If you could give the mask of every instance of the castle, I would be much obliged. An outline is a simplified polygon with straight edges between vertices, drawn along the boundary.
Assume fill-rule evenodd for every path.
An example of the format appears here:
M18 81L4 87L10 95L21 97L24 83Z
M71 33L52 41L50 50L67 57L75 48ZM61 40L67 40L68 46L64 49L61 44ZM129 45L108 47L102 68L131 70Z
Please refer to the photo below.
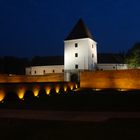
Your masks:
M123 63L123 59L121 55L119 54L97 54L97 43L93 38L92 34L91 33L81 18L76 24L70 33L64 41L64 56L56 57L48 57L48 61L43 64L45 65L41 66L38 66L38 65L27 67L25 71L26 71L26 75L46 75L52 73L64 73L65 81L69 81L77 79L78 81L79 73L82 71L89 70L87 71L102 70L114 70L127 69L127 65Z

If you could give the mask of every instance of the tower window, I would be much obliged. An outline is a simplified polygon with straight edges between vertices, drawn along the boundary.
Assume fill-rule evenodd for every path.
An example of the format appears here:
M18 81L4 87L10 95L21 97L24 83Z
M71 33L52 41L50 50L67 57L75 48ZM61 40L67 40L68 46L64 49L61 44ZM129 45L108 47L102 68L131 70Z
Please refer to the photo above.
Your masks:
M78 57L78 53L75 53L75 57Z
M55 70L53 70L53 73L55 73Z
M64 69L62 69L62 72L64 72Z
M36 70L35 69L34 74L36 74Z
M75 69L78 69L78 64L76 64L75 67Z
M75 43L75 47L78 47L78 43Z
M92 43L92 49L94 47Z
M94 56L94 54L92 54L92 59Z
M44 75L46 73L44 69L43 71Z

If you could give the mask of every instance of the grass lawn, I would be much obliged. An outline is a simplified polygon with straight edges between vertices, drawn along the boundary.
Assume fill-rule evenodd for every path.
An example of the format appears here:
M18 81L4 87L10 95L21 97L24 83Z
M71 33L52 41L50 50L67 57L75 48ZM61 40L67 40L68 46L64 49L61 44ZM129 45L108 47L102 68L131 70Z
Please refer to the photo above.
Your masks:
M140 126L140 120L129 119L127 120L110 120L106 122L99 123L77 122L63 122L49 121L51 122L46 121L26 120L3 119L2 119L0 121L0 139L7 140L12 140L10 139L17 140L109 140L116 140L120 139L124 140L125 139L129 140L131 139L133 140L140 139L140 132L139 134Z
M131 140L136 140L140 139L140 119L136 119L130 118L132 119L115 119L109 120L105 122L77 122L55 121L49 121L31 120L9 119L0 119L0 140L120 140L126 140L124 139ZM11 93L11 97L7 98L4 102L0 104L0 108L5 109L18 109L45 110L66 110L66 111L70 110L91 111L140 111L140 91L129 91L121 92L110 90L102 91L84 90L79 91L72 91L66 94L60 94L47 96L43 93L39 95L39 98L32 97L30 94L26 96L24 100L20 100L16 98L15 99Z

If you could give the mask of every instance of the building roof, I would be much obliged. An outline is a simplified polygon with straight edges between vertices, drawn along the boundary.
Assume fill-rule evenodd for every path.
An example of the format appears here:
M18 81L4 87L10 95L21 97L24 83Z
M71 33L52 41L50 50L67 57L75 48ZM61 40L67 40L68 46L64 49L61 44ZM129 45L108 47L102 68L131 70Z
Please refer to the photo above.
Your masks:
M123 64L124 62L124 55L123 54L115 53L100 53L96 56L98 56L98 60L97 58L99 65L100 63L109 64L114 64L112 63L117 64Z
M59 65L64 65L64 56L49 56L47 57L35 57L31 60L30 65L31 66L44 66Z
M49 56L47 57L35 57L31 60L30 65L31 66L45 66L60 65L64 65L64 56ZM124 62L124 58L122 54L110 53L100 53L97 55L98 57L97 59L99 64L123 64Z
M80 38L89 38L93 39L93 38L89 30L85 24L84 23L82 19L79 19L79 20L72 30L68 36L65 40L82 39Z

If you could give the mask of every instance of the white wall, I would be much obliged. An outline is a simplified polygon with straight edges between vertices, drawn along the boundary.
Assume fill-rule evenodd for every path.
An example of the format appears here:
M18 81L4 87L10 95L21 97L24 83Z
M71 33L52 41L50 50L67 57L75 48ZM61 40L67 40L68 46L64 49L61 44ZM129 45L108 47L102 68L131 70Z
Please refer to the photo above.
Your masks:
M97 64L98 71L99 70L115 70L128 69L127 64Z
M94 69L96 64L97 64L97 43L94 41L90 39L88 43L89 43L88 46L89 44L88 51L89 49L88 56L88 68L89 70L93 70Z
M75 70L75 65L78 64L78 69L81 70L89 70L93 69L94 65L94 63L97 63L97 57L96 42L89 38L85 38L83 39L67 40L64 42L65 49L64 47L64 69L67 70ZM78 57L75 57L75 53L78 53ZM79 44L78 45L78 47L75 47L75 43ZM92 59L92 53L94 57ZM93 44L93 49L92 47Z
M26 75L43 75L51 73L63 73L64 69L64 65L54 65L52 66L36 66L28 67L25 69L26 73Z

